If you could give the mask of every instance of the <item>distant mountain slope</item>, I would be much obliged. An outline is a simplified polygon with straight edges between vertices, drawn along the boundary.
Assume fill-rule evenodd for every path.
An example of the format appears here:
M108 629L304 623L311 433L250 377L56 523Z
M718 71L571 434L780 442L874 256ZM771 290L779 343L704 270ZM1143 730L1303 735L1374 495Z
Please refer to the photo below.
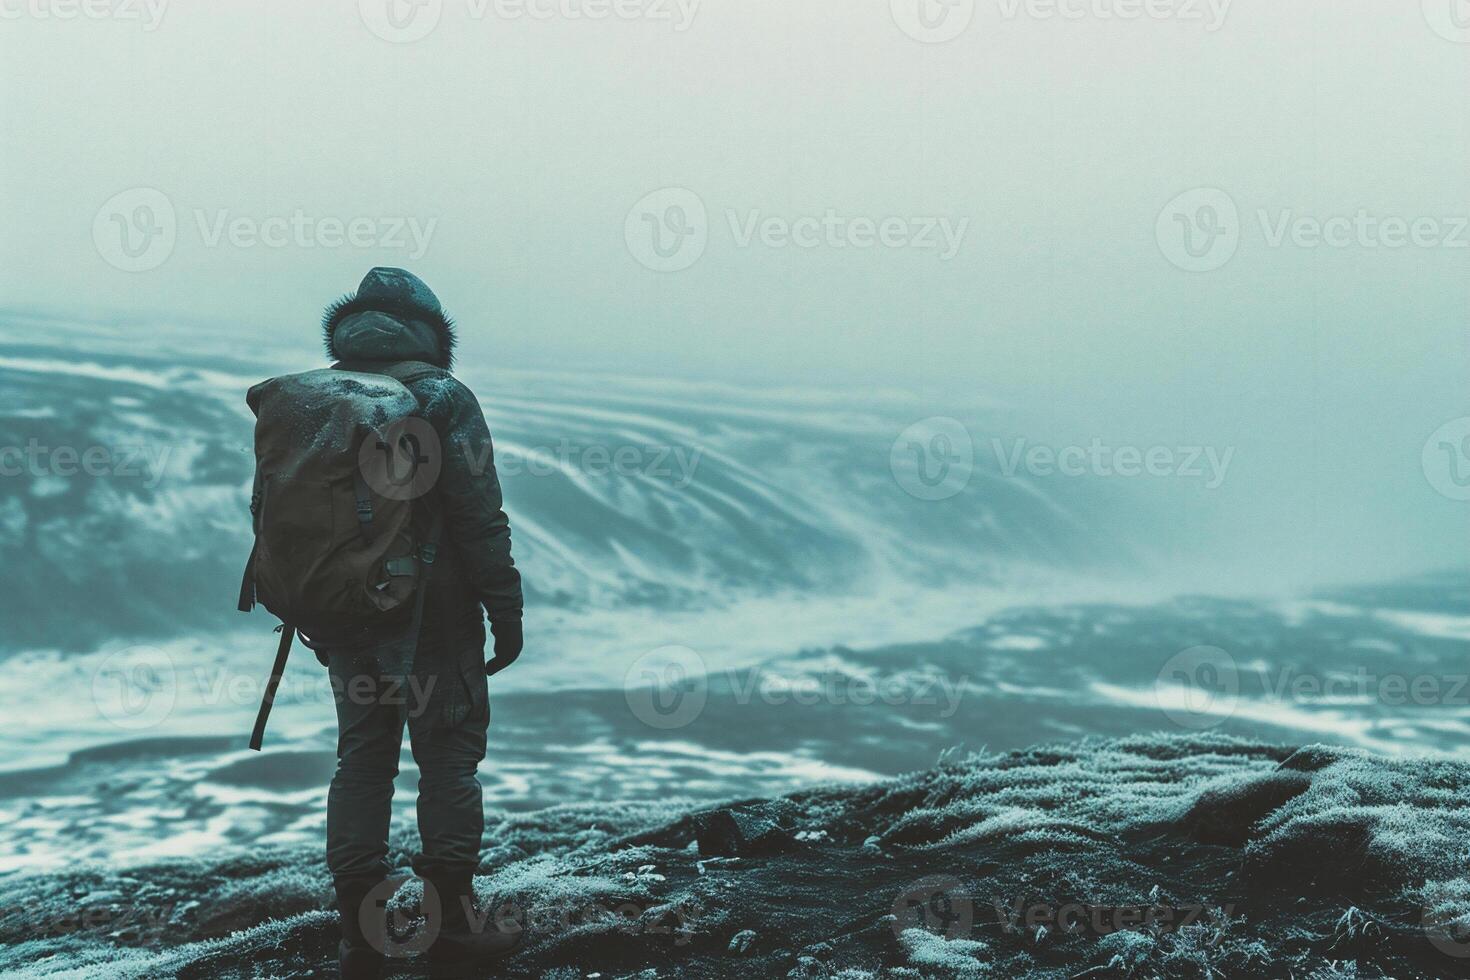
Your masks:
M530 601L545 609L715 609L752 597L815 597L1007 582L1029 569L1063 571L1137 565L1128 528L1085 480L1037 482L1001 474L995 461L976 455L965 492L942 500L921 499L903 489L924 447L906 447L893 458L894 441L925 411L920 400L899 394L779 390L755 392L724 384L536 372L487 371L467 357L460 371L478 392L495 436L496 457ZM233 602L247 548L252 421L243 399L249 385L270 375L315 366L297 350L293 360L225 339L149 332L150 343L90 324L11 324L0 318L0 559L13 586L0 593L0 652L31 648L85 649L111 639L170 637L193 628L239 625ZM1005 413L976 401L975 436L998 428Z

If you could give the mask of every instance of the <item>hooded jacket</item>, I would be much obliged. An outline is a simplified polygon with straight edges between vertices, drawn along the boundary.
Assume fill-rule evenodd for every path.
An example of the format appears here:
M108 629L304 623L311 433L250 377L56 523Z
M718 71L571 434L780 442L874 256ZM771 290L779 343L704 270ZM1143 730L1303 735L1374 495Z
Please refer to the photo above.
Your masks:
M520 577L511 555L510 529L494 464L491 434L474 393L451 373L455 343L454 325L425 283L403 270L381 268L370 271L355 295L344 297L327 308L323 316L324 346L339 368L380 373L385 366L407 361L423 362L426 369L408 383L441 442L442 466L435 488L444 516L440 555L429 578L416 669L423 669L446 657L471 663L477 673L482 668L483 627L482 606L493 623L520 619L523 610Z

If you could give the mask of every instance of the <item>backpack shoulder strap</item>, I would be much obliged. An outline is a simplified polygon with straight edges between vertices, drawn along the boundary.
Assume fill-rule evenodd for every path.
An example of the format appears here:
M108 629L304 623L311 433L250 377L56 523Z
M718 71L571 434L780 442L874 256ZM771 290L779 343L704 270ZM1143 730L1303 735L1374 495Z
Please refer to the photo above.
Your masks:
M430 363L421 361L406 360L393 362L381 361L342 361L334 364L333 368L337 370L384 375L393 378L406 386L423 378L447 374L446 370Z
M449 373L444 369L426 362L409 360L396 362L384 363L379 367L378 372L395 378L401 382L416 380L425 377Z

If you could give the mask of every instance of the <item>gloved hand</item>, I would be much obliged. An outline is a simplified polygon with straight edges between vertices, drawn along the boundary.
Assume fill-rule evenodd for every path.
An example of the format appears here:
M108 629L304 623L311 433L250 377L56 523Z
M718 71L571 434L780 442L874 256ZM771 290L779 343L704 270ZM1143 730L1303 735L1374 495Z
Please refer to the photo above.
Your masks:
M517 659L523 648L523 632L521 618L491 621L490 630L494 640L494 656L485 666L487 676L492 675L509 666Z

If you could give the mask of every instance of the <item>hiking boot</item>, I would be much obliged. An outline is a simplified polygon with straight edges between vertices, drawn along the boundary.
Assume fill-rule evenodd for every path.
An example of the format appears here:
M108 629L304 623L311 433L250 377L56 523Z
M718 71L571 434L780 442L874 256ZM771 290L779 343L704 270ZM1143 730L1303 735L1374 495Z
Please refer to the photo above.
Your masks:
M471 976L477 968L513 952L520 944L524 935L524 929L502 929L488 916L478 923L469 918L468 911L479 913L473 889L471 873L429 878L426 883L437 891L442 915L440 931L426 954L432 975L443 977Z
M340 974L343 980L378 980L382 974L385 958L383 952L369 942L362 929L362 908L370 893L383 882L382 878L339 879L335 884L342 938L339 944L339 956Z

